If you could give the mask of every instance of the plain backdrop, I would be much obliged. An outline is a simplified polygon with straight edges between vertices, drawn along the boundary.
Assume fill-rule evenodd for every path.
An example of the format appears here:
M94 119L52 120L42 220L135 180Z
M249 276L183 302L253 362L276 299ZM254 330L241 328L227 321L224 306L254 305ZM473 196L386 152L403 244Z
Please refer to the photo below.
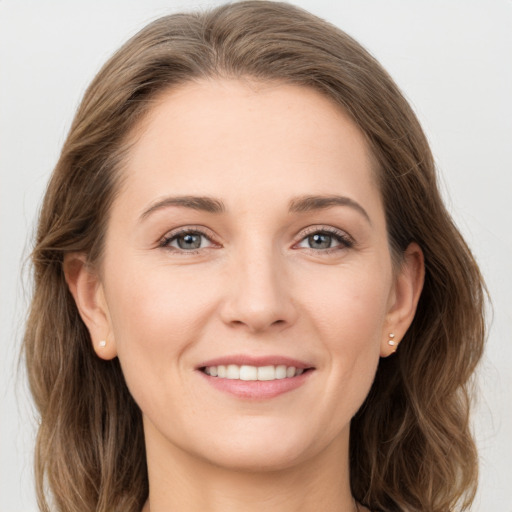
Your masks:
M481 485L474 512L512 511L512 229L512 0L300 0L295 3L327 19L353 36L376 56L396 80L415 109L427 133L437 161L444 196L455 219L479 261L490 291L494 309L486 355L479 372L480 397L473 421L481 459ZM88 83L109 55L147 22L170 12L218 5L216 1L111 0L66 1L62 0L0 0L0 389L0 512L36 512L33 488L32 455L36 418L26 387L23 368L17 364L29 286L22 286L25 262L30 249L36 215L50 172L55 164L76 107Z

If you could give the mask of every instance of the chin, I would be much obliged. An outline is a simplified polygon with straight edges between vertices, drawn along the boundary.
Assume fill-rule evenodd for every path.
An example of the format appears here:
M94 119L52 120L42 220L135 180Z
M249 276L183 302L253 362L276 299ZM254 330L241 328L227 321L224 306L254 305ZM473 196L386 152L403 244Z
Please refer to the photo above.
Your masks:
M263 422L256 428L248 428L244 431L236 430L230 433L226 433L221 437L206 439L207 444L196 445L196 454L203 458L215 466L240 472L272 472L286 470L311 461L328 447L338 443L328 436L325 428L321 431L314 432L307 429L302 429L296 425L285 428L281 425L274 425Z
M267 443L261 446L229 447L219 451L207 458L208 462L216 466L227 470L241 472L262 473L266 473L286 470L296 466L308 459L308 454L304 452L302 447L286 443L284 447L282 443L273 442L273 444Z

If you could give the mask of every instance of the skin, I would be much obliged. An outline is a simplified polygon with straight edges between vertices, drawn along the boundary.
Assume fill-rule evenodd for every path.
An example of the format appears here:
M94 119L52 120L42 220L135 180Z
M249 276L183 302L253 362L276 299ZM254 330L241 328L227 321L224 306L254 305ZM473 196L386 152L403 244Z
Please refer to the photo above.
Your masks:
M150 114L134 133L122 187L112 207L102 265L96 272L85 266L83 253L66 257L66 277L99 358L119 357L130 390L143 413L151 494L144 510L216 511L255 510L280 511L355 511L349 483L348 453L350 421L370 389L380 357L388 357L394 349L387 342L392 331L398 343L411 323L423 282L422 252L414 243L407 249L402 265L394 268L389 250L384 211L369 150L361 132L341 109L316 91L297 86L221 80L187 84L160 96ZM305 361L313 369L300 387L266 400L240 398L212 387L196 366L207 360L236 353L253 356L280 355ZM154 206L169 196L209 197L223 203L223 211L215 213L182 205ZM352 203L292 212L289 204L309 195L349 198ZM180 249L177 229L202 230L200 249ZM318 247L310 236L321 231L329 248Z

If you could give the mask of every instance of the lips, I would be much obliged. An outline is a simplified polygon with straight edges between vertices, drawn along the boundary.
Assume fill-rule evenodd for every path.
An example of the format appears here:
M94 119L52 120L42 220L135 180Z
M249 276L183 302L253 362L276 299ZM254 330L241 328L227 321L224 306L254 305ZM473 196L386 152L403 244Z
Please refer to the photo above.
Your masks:
M244 355L231 356L218 358L206 361L196 368L211 386L219 390L243 399L268 399L296 389L306 382L313 370L313 366L303 361L280 356L255 357Z

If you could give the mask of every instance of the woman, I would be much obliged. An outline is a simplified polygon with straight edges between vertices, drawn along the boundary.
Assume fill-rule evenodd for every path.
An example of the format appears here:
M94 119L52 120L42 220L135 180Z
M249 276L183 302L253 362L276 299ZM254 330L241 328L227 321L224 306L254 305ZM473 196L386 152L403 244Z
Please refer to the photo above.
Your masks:
M474 495L477 469L475 448L468 428L469 380L481 355L484 335L482 280L474 260L441 202L428 143L410 107L381 66L347 35L319 19L287 4L245 1L203 14L175 15L157 20L134 37L105 65L86 92L53 175L43 204L34 255L35 292L24 342L31 389L42 417L35 455L40 509L49 511L44 491L46 481L58 510L281 510L393 510L439 511L468 509Z

